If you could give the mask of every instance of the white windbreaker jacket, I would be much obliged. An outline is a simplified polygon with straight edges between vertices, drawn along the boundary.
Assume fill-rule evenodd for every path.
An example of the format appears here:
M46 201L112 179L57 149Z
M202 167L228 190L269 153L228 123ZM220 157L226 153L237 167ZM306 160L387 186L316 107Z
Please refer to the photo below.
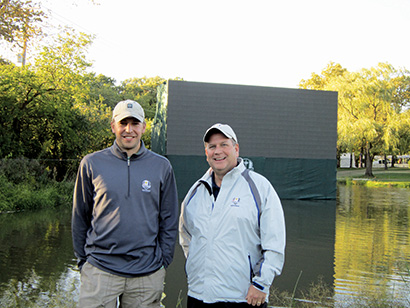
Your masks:
M191 187L182 204L179 228L180 242L186 258L186 271L188 279L188 295L206 303L223 302L246 302L245 298L249 288L252 283L265 293L269 294L269 288L275 276L280 275L284 262L285 238L285 225L283 211L279 197L268 180L260 174L246 169L240 157L238 166L225 175L216 202L212 193L212 169L208 170L203 177Z

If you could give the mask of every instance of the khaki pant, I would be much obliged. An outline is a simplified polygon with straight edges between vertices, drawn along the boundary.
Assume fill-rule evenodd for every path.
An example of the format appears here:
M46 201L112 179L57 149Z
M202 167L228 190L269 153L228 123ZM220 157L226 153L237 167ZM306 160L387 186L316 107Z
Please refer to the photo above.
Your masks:
M87 262L81 269L81 283L79 303L79 308L93 308L102 307L113 308L117 307L117 302L120 297L121 299L120 307L125 308L159 308L161 305L161 299L164 288L165 269L163 268L150 275L132 278L126 278L108 273L97 268Z

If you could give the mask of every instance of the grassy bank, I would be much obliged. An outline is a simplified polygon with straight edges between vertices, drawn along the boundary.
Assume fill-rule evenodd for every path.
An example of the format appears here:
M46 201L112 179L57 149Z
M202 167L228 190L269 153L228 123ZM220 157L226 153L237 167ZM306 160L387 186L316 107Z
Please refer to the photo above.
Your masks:
M269 306L273 308L306 308L343 307L366 308L370 307L385 308L401 308L410 307L410 297L405 295L407 290L410 292L410 282L402 276L402 281L406 287L404 297L397 294L395 290L388 286L384 287L379 287L377 292L371 292L365 287L359 289L357 293L349 295L345 294L340 297L335 301L335 292L334 287L325 283L321 277L318 277L317 281L311 283L309 287L305 290L298 290L297 281L292 294L285 291L281 292L277 289L271 287L269 298ZM410 267L406 264L399 265L405 273L410 273Z
M62 206L71 206L72 201L73 183L71 182L60 182L50 181L49 183L40 185L33 185L25 183L16 184L8 181L4 177L0 176L0 213L21 211L28 210L35 210L49 208L56 208Z
M62 181L57 181L54 179L53 172L41 165L38 161L21 158L19 159L6 159L0 160L0 213L42 209L47 208L56 208L62 206L71 206L74 181L69 179Z
M384 187L382 186L395 187L410 188L410 168L390 168L386 170L383 168L374 168L373 173L374 177L365 177L365 169L354 168L356 169L337 169L337 181L340 183L349 184L364 185L372 187Z

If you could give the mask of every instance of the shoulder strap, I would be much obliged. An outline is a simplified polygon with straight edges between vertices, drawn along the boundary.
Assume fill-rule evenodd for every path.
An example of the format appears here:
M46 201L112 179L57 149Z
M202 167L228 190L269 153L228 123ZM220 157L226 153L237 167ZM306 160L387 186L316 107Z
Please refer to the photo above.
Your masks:
M261 209L261 198L258 190L255 183L249 174L249 169L244 169L246 170L242 172L242 175L248 183L250 187L250 189L254 198L255 203L258 211L258 224L260 223Z

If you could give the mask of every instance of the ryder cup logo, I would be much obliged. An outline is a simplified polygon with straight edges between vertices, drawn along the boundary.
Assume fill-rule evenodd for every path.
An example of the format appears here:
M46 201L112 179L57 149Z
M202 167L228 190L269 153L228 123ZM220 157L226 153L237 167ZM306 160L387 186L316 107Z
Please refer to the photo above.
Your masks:
M234 198L233 198L231 206L235 207L239 207L240 198L236 197Z
M142 183L142 191L146 192L150 192L151 190L151 182L147 180L143 180Z
M250 170L254 170L253 162L248 158L243 158L243 162L246 168Z

